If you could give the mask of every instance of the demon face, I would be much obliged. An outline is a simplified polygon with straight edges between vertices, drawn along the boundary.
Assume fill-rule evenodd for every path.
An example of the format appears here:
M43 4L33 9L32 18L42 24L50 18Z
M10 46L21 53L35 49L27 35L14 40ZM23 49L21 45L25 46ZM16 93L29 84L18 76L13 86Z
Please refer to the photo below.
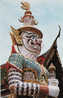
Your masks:
M27 31L29 32L22 33L21 38L22 36L22 41L24 46L28 51L33 52L39 54L40 54L41 48L41 44L42 40L39 36L38 34L31 32Z

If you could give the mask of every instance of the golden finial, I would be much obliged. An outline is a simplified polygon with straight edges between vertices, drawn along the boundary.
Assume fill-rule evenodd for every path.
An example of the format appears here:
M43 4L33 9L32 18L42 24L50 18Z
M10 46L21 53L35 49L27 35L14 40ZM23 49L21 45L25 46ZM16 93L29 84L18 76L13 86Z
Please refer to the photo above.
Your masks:
M30 10L30 4L27 2L22 1L21 4L21 8L25 10Z
M50 71L56 71L56 68L53 64L52 62L48 69Z
M22 39L20 35L18 34L21 32L17 30L11 26L10 25L12 32L10 34L12 39L12 43L15 44L16 43L22 45Z
M24 26L33 26L38 24L37 20L36 20L32 14L32 12L30 10L30 4L27 2L22 1L21 4L21 8L25 10L26 10L23 17L20 18L22 19L19 19L20 22L24 24Z
M14 28L15 27L10 26L11 29L15 36L16 33L17 35L19 31Z

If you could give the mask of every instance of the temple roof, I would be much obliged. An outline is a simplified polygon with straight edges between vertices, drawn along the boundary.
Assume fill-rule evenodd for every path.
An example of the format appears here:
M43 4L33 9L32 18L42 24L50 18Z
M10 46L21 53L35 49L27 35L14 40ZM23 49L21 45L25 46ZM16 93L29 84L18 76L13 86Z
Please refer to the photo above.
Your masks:
M59 33L55 40L54 41L52 45L48 51L37 58L38 62L41 64L42 64L48 69L51 63L53 63L56 68L56 77L59 81L59 85L60 91L58 98L63 98L63 70L60 58L57 48L57 40L59 36L60 38L60 30Z

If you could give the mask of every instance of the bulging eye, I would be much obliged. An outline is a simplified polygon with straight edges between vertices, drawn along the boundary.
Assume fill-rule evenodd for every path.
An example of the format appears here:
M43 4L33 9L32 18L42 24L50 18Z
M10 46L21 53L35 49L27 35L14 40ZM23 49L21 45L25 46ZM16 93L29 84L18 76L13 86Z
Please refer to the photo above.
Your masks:
M33 39L35 39L35 36L30 37Z
M32 39L38 39L38 36L34 35L33 34Z

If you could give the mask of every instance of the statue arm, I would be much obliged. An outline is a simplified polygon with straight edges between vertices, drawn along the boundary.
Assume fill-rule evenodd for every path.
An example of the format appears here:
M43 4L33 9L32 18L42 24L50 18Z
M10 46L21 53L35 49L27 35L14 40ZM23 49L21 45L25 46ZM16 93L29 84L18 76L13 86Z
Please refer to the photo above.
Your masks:
M49 96L56 97L59 95L59 91L60 91L58 86L51 86L53 85L49 86L41 85L40 88L40 92Z
M51 79L55 81L54 82L52 81L54 83L56 80L56 85L54 85L50 83L51 81L51 80L46 78L48 77L49 78L49 71L48 73L47 69L44 68L44 72L46 72L42 74L40 79L42 79L41 82L42 80L42 85L40 85L40 95L42 95L42 94L54 97L57 97L59 94L60 89L59 89L58 85L59 83L57 79ZM42 70L42 72L43 72L43 71ZM49 80L50 80L50 81L49 82ZM43 81L44 81L44 82L43 83ZM48 81L48 82L47 83L47 81Z
M12 86L12 88L13 92L17 94L18 95L29 95L27 96L37 95L41 94L42 96L42 94L45 95L52 96L53 97L57 97L59 94L59 87L53 86L49 86L41 85L34 83L20 82L21 83L17 83L17 85Z
M9 71L8 76L8 82L10 91L19 95L28 95L29 96L38 95L42 94L51 96L56 97L58 96L59 92L59 87L58 86L54 86L48 85L50 86L41 85L37 83L26 82L22 81L22 76L21 72L18 72L15 68L11 68Z

